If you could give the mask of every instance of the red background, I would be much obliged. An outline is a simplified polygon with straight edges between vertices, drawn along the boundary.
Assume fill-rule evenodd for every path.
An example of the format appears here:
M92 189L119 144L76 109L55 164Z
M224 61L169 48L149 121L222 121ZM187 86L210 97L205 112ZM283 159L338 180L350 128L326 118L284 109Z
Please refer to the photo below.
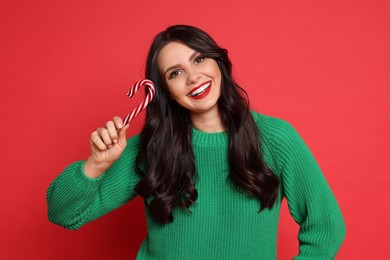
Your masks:
M89 153L89 134L115 115L125 116L138 101L127 99L125 94L132 83L142 77L148 48L155 34L172 24L181 23L195 25L209 32L219 44L228 49L233 63L235 78L249 93L253 107L260 112L285 119L293 124L312 150L338 200L347 224L347 236L337 259L384 259L388 253L388 242L390 205L387 190L390 180L387 168L390 140L389 91L390 27L388 1L212 1L208 0L186 1L124 1L116 0L74 1L3 1L0 8L1 112L1 172L0 259L133 259L146 232L142 202L139 198L77 231L68 231L47 222L45 193L48 186L67 164L87 157ZM297 252L297 228L284 203L280 222L278 259L291 259ZM144 114L133 122L129 136L139 132Z

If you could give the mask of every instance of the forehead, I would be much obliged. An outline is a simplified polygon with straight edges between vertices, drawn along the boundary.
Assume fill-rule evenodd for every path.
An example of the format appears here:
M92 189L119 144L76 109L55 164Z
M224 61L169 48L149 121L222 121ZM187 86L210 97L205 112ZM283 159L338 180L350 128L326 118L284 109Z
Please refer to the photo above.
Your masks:
M180 42L170 42L160 50L160 52L157 58L158 66L160 70L164 70L169 67L178 64L182 63L188 60L188 59L195 51L195 50Z

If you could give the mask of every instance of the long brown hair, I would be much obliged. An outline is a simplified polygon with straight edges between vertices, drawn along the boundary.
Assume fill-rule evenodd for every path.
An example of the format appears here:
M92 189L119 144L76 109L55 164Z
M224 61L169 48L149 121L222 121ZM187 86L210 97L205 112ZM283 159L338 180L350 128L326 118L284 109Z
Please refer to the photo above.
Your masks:
M263 208L272 208L278 193L279 181L263 161L260 142L260 133L249 109L249 102L247 94L232 78L232 66L226 49L219 47L213 39L205 32L193 26L181 25L175 25L158 34L151 45L147 59L145 77L153 81L156 88L154 99L147 108L145 122L141 135L141 145L137 160L137 165L141 179L136 188L136 192L143 197L153 219L160 224L168 223L173 221L173 209L178 206L190 212L189 206L197 200L197 191L195 187L196 168L191 141L191 133L192 127L188 111L179 105L175 100L169 99L165 82L158 69L157 58L160 50L170 42L178 41L197 51L206 57L215 59L222 74L221 87L221 94L218 103L223 123L229 134L229 159L230 167L229 178L238 191L257 198L260 203L259 213Z

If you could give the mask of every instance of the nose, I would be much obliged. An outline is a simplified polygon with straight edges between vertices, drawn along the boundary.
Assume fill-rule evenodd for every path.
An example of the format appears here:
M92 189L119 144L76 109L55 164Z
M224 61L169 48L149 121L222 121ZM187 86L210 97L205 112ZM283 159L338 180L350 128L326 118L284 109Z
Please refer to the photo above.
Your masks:
M190 85L197 82L198 81L200 77L200 73L198 71L194 70L189 70L187 74L187 85Z

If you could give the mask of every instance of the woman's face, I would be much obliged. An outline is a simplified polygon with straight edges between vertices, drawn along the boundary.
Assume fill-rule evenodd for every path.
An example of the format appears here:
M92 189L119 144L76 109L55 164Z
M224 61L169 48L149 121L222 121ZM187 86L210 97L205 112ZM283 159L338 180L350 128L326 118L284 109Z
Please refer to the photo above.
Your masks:
M221 92L221 73L215 60L211 58L206 58L200 53L179 42L171 42L164 46L161 50L158 57L158 64L160 72L166 83L171 98L176 100L181 106L189 110L190 114L201 114L218 111L217 103Z

